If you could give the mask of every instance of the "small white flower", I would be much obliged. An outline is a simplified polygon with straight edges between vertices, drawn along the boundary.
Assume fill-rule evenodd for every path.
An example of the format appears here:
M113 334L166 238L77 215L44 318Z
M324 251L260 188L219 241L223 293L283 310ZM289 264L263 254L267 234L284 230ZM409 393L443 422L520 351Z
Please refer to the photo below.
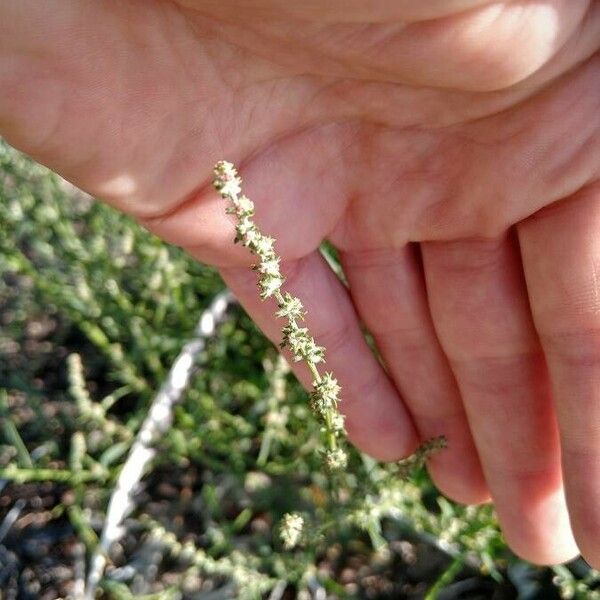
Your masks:
M252 251L250 252L256 253L254 249L255 244L259 240L262 235L255 226L248 230L244 235L243 239L241 240L244 246L248 247Z
M232 163L225 161L219 161L215 167L214 172L215 177L213 181L214 187L220 192L223 197L234 197L241 193L241 179L237 176L237 171Z
M344 428L343 417L337 413L337 405L339 401L339 393L341 389L336 380L331 373L327 373L318 381L313 381L313 390L310 395L310 401L311 407L315 413L324 418L327 414L331 415L332 423L331 421L332 429L343 433Z
M283 335L282 346L288 346L293 355L295 361L299 361L303 359L304 355L304 351L309 340L312 339L307 328L299 328L296 323L292 322L283 328Z
M305 314L301 301L296 297L292 296L288 291L284 295L284 301L279 305L279 309L276 313L276 317L287 318L291 320L299 319L303 319Z
M215 188L221 183L232 179L237 177L238 173L234 165L230 162L223 160L216 164L213 172L215 176L214 182Z
M262 300L264 300L272 296L276 291L280 289L284 281L283 277L279 276L264 276L260 279L258 284L260 288L260 296Z
M290 550L296 547L301 540L304 528L304 519L299 513L286 513L281 521L280 532L280 537L283 543L285 549Z
M279 269L280 257L274 257L260 262L256 267L257 271L264 275L275 277L281 277Z
M254 251L260 256L264 259L272 258L274 255L274 245L275 239L268 236L260 235L254 243Z
M336 448L338 449L325 451L324 456L326 467L332 471L343 469L347 466L347 455L345 451L341 448Z
M282 329L283 334L282 347L289 347L293 355L296 362L303 360L311 361L315 364L324 361L325 348L317 345L314 339L309 333L307 328L299 328L296 323L292 322Z
M237 199L236 205L237 213L240 218L246 217L250 217L254 215L254 204L247 196L243 195Z
M331 418L331 425L333 430L339 435L346 435L345 426L345 419L343 415L336 411L333 414Z
M302 350L303 357L308 360L316 364L321 362L325 362L325 348L316 344L315 340L311 337L307 342L305 347Z
M328 372L323 375L320 381L313 381L314 393L320 397L324 404L333 407L337 405L339 393L341 389L336 379L334 378L332 373Z
M237 228L240 233L245 234L249 231L256 228L255 224L249 217L244 217L238 220Z
M235 178L228 181L223 182L219 187L219 191L223 197L228 198L233 198L237 196L241 191L241 182L239 178Z
M243 241L246 240L251 232L256 231L256 227L252 221L248 218L244 218L240 220L236 226L237 237L235 238L239 241Z

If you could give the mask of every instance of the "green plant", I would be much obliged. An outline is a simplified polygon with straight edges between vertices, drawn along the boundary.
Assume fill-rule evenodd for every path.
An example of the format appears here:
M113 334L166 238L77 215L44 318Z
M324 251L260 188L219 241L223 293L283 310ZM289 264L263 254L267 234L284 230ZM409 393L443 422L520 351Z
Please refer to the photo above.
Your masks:
M332 472L347 467L348 458L345 443L344 419L338 410L341 388L332 372L320 373L317 365L325 362L325 348L318 345L308 329L299 325L299 321L303 321L306 313L300 299L282 290L285 279L280 271L281 258L277 254L274 247L275 239L263 234L252 220L255 210L253 202L241 192L241 179L233 164L226 161L219 161L214 170L214 187L229 204L227 212L234 215L237 221L235 242L239 242L259 259L252 268L259 273L258 284L261 299L275 298L278 309L274 316L286 319L286 323L282 328L281 348L289 348L294 361L305 361L313 377L310 406L321 424L326 448L322 453L326 467ZM446 440L441 437L424 443L413 456L402 463L406 466L424 462L429 456L445 446Z
M448 587L454 577L482 582L485 596L519 564L549 595L586 598L598 589L597 575L578 564L557 568L554 586L551 571L524 565L506 550L491 506L461 507L440 496L423 471L414 468L425 458L417 455L406 464L380 464L348 448L348 467L330 474L321 467L321 424L312 418L307 395L245 313L233 307L228 320L198 357L203 369L194 372L173 414L173 424L156 442L157 451L135 496L136 507L126 521L122 543L113 549L102 583L102 598L171 597L206 594L257 597L310 597L353 598L379 594L381 598L423 597L427 590ZM1 524L21 506L21 516L0 543L19 559L11 575L6 553L0 556L0 588L8 594L21 590L66 598L78 561L68 551L73 545L87 548L88 558L97 546L109 502L127 456L157 392L203 312L224 287L216 272L158 240L126 217L86 197L42 167L0 142L0 385L0 432ZM284 549L277 524L288 513L302 517L301 537L292 549ZM20 542L33 533L40 538L66 531L66 537L55 539L39 561Z
M229 200L228 213L235 215L237 220L235 241L241 243L260 259L253 267L259 274L258 284L262 301L274 296L278 307L276 316L287 320L282 329L283 338L281 348L289 348L295 361L305 361L313 377L313 388L310 395L313 412L321 421L327 449L323 453L324 461L328 469L333 471L344 468L347 464L347 454L342 444L341 439L345 433L343 417L338 411L339 394L341 389L332 373L320 374L317 365L325 361L325 348L317 344L306 327L300 327L299 322L304 319L305 313L301 300L287 292L282 293L281 289L285 280L280 271L280 257L275 253L274 239L261 233L252 219L254 215L254 204L245 195L241 195L241 181L233 165L225 161L220 161L215 168L214 185L224 199Z

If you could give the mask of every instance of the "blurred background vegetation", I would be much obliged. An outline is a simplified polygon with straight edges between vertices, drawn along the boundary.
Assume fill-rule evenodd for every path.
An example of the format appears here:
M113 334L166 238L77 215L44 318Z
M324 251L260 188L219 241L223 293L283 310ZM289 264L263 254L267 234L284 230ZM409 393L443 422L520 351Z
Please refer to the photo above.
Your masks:
M403 480L393 471L356 454L347 473L334 483L323 473L315 450L320 439L303 391L278 358L275 350L241 310L235 307L201 356L191 385L175 410L173 426L159 442L159 453L135 494L136 508L126 521L125 535L113 548L99 594L102 598L279 599L371 598L375 599L460 598L600 598L600 579L582 560L552 569L537 568L517 560L504 546L491 507L458 507L438 494L422 470ZM0 142L0 600L74 598L79 595L90 555L95 548L116 478L151 402L183 344L192 336L200 315L224 285L214 270L191 260L179 249L167 246L122 215L93 201L54 175ZM278 535L278 521L288 511L300 512L306 523L304 539L298 549L284 550Z

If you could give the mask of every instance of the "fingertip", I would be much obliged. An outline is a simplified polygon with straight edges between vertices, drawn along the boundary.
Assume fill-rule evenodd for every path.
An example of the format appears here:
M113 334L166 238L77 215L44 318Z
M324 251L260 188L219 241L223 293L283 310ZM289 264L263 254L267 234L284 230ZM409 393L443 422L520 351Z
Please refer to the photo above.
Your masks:
M575 559L579 554L579 550L574 544L568 543L557 544L556 542L544 549L533 549L529 547L524 547L518 544L518 542L513 542L508 539L506 540L512 552L520 559L540 567L552 566L567 563Z
M479 505L491 502L491 495L484 477L478 464L474 465L467 464L464 468L461 468L451 471L446 467L442 458L433 457L428 464L428 471L434 483L440 492L446 497L454 502L464 505ZM472 462L467 459L465 462Z
M447 447L432 456L428 462L428 470L435 484L444 495L455 502L466 505L476 505L490 501L491 496L476 447L463 412L453 415L447 415L440 419L424 421L422 425L426 427L428 437L443 435L447 440Z
M511 549L518 557L537 565L556 565L571 560L580 553L573 534L562 486L558 483L551 484L553 477L550 473L529 474L530 484L517 490L510 505L505 499L498 506L498 514L505 540ZM527 497L520 496L527 492Z
M346 414L346 428L349 440L361 451L377 460L384 462L395 462L410 456L418 446L418 437L410 418L400 399L395 397L395 393L388 381L390 389L385 397L390 399L386 402L381 402L381 396L374 397L372 402L361 402L361 406L342 407L342 411ZM387 387L383 379L381 385Z

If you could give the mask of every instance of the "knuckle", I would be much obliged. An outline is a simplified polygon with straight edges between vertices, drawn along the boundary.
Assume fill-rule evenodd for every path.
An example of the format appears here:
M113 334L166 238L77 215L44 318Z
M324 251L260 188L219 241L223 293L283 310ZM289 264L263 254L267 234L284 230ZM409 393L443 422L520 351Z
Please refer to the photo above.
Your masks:
M435 258L438 268L443 268L446 273L471 275L475 272L494 270L503 267L506 261L506 235L502 235L489 237L485 236L479 236L463 239L459 242L435 242L425 245L435 253ZM431 252L427 255L431 257Z
M476 393L482 402L487 398L500 409L496 403L498 398L520 397L537 384L544 359L539 349L508 355L494 355L464 358L454 358L450 360L453 370L458 376L464 386ZM509 413L505 417L510 418Z
M600 368L600 326L587 327L582 326L565 330L541 332L540 339L546 355L550 361L557 361L568 367L577 368L583 368L587 367Z
M379 249L357 250L344 253L344 265L348 268L359 270L377 270L397 267L399 260L399 256L404 251L401 249L377 248Z

